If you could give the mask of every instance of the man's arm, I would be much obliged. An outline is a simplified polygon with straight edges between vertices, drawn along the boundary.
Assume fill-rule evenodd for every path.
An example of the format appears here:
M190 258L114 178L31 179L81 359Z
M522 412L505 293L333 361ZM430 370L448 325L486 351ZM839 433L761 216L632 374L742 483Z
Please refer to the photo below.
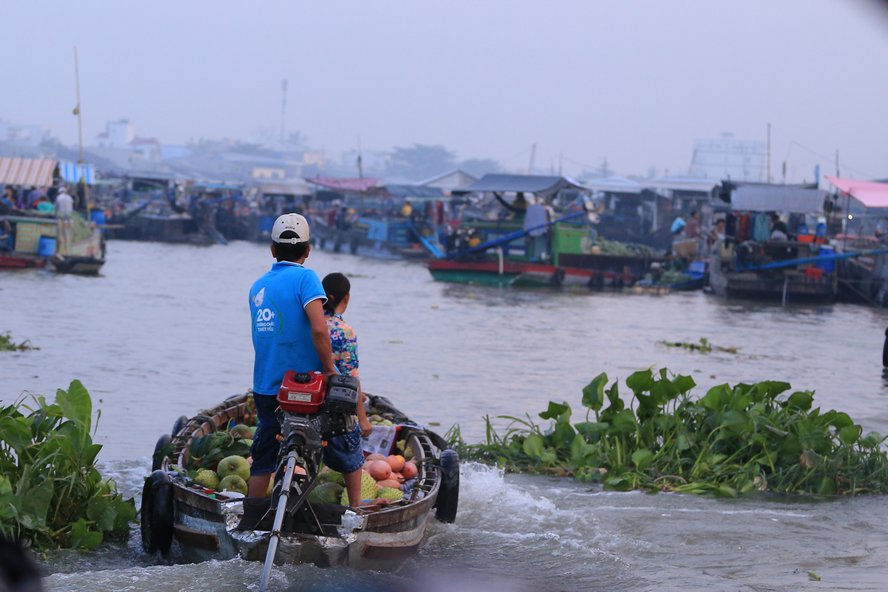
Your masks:
M331 341L323 309L322 299L314 299L305 306L305 311L310 321L312 338L313 343L322 365L322 371L326 374L336 374L337 371L333 363Z

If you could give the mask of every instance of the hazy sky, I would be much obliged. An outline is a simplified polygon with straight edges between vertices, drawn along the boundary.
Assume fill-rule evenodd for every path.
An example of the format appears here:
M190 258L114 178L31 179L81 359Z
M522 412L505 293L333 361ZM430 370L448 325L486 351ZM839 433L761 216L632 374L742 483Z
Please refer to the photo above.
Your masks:
M0 116L6 122L48 124L65 142L76 143L73 47L78 46L85 136L89 145L107 121L127 116L142 136L155 136L165 143L182 143L194 138L277 136L280 124L281 79L289 79L287 129L303 131L311 144L333 155L356 146L359 136L365 150L420 143L445 145L462 157L494 157L512 169L527 168L531 144L537 143L536 167L545 172L563 156L566 173L599 165L603 157L620 173L644 173L651 165L674 174L688 171L694 140L732 132L739 138L765 140L767 122L772 123L772 160L775 171L786 158L791 178L808 177L818 159L831 174L838 148L844 175L887 177L888 101L888 13L867 0L605 0L293 1L132 2L0 0L3 23Z

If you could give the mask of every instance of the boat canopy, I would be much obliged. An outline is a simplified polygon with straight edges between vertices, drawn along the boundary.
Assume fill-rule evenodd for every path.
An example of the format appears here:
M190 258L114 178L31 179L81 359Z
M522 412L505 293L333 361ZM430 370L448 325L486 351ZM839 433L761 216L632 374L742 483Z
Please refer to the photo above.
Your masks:
M262 183L258 185L259 192L266 195L310 195L313 191L311 187L302 179L293 179L287 181Z
M57 165L57 161L53 159L33 159L13 157L0 157L0 184L7 185L22 186L51 187L53 183L53 174Z
M800 213L822 213L826 194L823 190L793 186L775 185L743 185L733 191L731 195L731 205L734 210L742 211Z
M439 199L444 197L444 193L440 188L420 185L386 185L381 188L383 192L394 197L403 198L435 198Z
M573 189L584 190L585 188L576 182L566 177L555 176L522 175L502 174L486 174L479 180L459 192L492 192L496 193L515 192L523 192L548 196L565 189Z
M605 193L630 194L641 194L646 187L639 182L620 176L609 176L600 178L588 179L584 180L585 186L593 191Z
M858 180L827 176L827 180L843 194L854 198L867 208L888 208L888 183L882 182Z
M305 180L310 183L335 192L342 192L361 193L377 186L379 181L374 178L344 178L322 177L313 177Z

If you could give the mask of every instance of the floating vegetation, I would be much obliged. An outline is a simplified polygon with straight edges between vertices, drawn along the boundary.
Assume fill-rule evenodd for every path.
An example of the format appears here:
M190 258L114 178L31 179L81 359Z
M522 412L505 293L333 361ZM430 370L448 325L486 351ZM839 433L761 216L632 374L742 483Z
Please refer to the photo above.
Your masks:
M607 387L608 377L603 372L582 390L584 417L572 422L572 409L568 403L549 402L548 408L538 416L547 422L541 426L529 417L501 417L511 421L504 434L498 434L486 416L486 443L465 444L456 425L448 436L463 458L496 464L510 471L572 476L581 481L601 482L606 489L708 493L729 497L757 491L850 495L888 492L888 456L880 449L885 438L876 432L862 436L862 429L846 413L813 407L813 392L806 391L791 392L789 383L773 381L712 387L702 398L693 398L690 393L696 382L689 376L672 375L665 368L656 372L644 369L629 376L625 383L633 394L628 405L621 399L617 380Z
M31 344L30 340L26 340L20 343L15 343L9 331L0 333L0 351L26 351L39 349Z
M739 348L735 347L725 347L712 345L706 337L701 337L698 343L688 342L680 342L660 341L660 343L668 347L677 348L682 348L691 351L699 352L704 354L708 354L714 351L735 354L739 353Z
M22 401L0 408L0 534L9 539L28 539L34 548L44 549L60 546L91 549L97 547L105 537L124 537L129 532L128 524L137 516L133 499L126 500L118 493L115 482L103 478L95 466L95 459L102 446L92 441L92 402L89 394L82 384L75 379L66 390L57 390L55 403L49 404L43 396L31 397L28 404Z

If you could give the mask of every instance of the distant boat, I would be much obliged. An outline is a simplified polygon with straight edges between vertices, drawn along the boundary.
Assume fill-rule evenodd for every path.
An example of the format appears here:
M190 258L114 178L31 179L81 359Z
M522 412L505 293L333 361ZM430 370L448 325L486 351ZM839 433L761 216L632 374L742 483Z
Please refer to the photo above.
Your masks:
M89 275L98 274L105 261L105 245L100 229L75 212L72 216L70 234L66 239L59 239L59 221L55 216L43 215L28 211L9 215L0 216L0 269L10 270L14 269L41 268L49 264L56 272Z

